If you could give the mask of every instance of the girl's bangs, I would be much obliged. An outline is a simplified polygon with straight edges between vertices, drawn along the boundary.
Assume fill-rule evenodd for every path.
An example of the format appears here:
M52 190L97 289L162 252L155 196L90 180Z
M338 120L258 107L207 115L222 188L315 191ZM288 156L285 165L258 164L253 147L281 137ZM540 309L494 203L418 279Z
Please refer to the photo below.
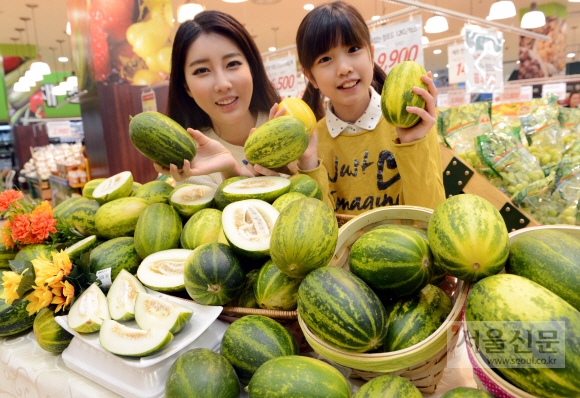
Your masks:
M311 43L308 43L309 52L315 58L333 48L339 46L360 46L364 45L360 37L357 36L358 30L356 26L358 21L352 21L343 13L333 13L326 15L321 15L317 21L312 21L310 28L310 32L306 33L305 37L313 37Z

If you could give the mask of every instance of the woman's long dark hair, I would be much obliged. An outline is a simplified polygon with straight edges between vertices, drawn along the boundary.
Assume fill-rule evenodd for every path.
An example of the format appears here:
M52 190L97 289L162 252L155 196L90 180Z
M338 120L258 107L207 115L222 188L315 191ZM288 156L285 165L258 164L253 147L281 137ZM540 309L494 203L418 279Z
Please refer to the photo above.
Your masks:
M253 82L253 91L249 109L253 111L269 111L274 103L280 102L280 98L269 81L258 48L248 32L236 19L225 13L218 11L205 11L196 15L193 20L189 20L181 24L175 36L172 52L167 111L167 115L185 128L191 127L199 130L212 127L211 119L186 92L185 67L188 51L194 41L202 34L214 33L232 40L241 50L249 64Z
M317 57L334 47L341 45L346 46L355 46L371 48L370 32L363 18L356 8L342 1L335 2L321 5L310 11L302 21L297 31L296 42L299 60L305 71L309 73ZM321 119L325 115L322 93L309 82L302 98L312 109L317 119ZM385 72L374 62L372 87L380 94L386 77Z

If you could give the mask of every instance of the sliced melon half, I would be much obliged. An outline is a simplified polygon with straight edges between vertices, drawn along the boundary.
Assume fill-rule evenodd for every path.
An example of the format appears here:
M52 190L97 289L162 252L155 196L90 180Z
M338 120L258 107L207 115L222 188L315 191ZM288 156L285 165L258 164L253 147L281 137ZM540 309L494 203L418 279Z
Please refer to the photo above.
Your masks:
M208 186L189 184L185 184L179 186L172 191L169 196L169 202L182 217L188 218L199 211L205 208L211 207L216 190Z
M135 305L135 319L138 325L142 329L158 328L167 330L174 334L180 331L189 322L194 312L190 309L162 298L145 293L139 293Z
M127 320L134 319L135 315L135 304L137 296L141 292L145 293L146 289L145 288L138 279L126 270L122 269L117 276L111 285L107 294L107 298L110 316L114 320Z
M101 327L103 321L110 320L107 299L105 295L96 284L92 284L89 288L84 291L76 300L69 311L68 318L68 326L80 333L90 333L98 331Z
M101 204L117 199L130 196L133 188L133 177L131 171L125 171L108 178L97 186L91 195Z
M163 292L177 292L185 289L184 280L184 265L187 258L193 250L181 249L172 249L154 253L146 257L141 263L137 271L137 277L144 285L156 291Z
M277 198L283 194L289 191L290 185L290 181L286 178L275 176L261 176L238 180L224 187L222 193L230 203L237 201L251 199L259 199L271 203Z
M88 252L94 248L98 245L98 243L96 235L92 235L79 241L72 245L66 248L65 251L68 255L71 260L79 259L83 253Z
M169 331L157 328L153 329L143 330L127 327L114 320L106 320L103 324L100 330L99 339L101 346L110 352L119 355L140 357L152 354L161 350L172 341L173 336Z
M225 207L222 214L222 225L224 234L230 245L236 252L249 257L266 257L269 255L270 239L273 228L279 213L272 205L261 200L253 199L249 199L232 203Z

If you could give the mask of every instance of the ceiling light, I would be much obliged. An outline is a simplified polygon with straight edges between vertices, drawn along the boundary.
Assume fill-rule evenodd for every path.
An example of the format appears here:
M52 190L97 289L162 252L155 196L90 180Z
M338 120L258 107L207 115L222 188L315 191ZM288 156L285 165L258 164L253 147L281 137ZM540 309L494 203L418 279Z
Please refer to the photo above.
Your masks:
M61 96L66 95L66 90L58 85L56 85L52 87L51 92L54 96Z
M230 3L239 3L247 1L248 0L222 0L223 2Z
M67 82L71 84L73 87L77 87L78 85L78 79L77 77L73 75L74 76L70 76L67 78Z
M276 51L276 47L272 47L274 46L270 47L269 46L268 51L272 52L275 51Z
M36 81L30 78L25 76L21 76L18 81L20 83L27 86L32 87L36 86Z
M65 29L65 33L70 36L72 31L71 30L71 26L70 22L67 21L66 27Z
M30 70L35 71L42 74L43 75L47 75L51 73L50 68L48 64L43 62L33 62L30 67Z
M378 15L375 15L371 17L371 21L372 20L374 21L379 19L382 17Z
M305 10L309 11L314 9L314 5L312 4L306 4L303 6L304 10Z
M424 36L422 36L421 41L422 45L425 45L429 43L429 41L428 37Z
M516 64L520 64L520 60L518 60L517 59Z
M435 73L434 75L433 73L433 77L437 78L439 76L438 73Z
M192 20L198 13L204 11L204 7L202 5L192 2L187 2L179 6L177 19L178 23L182 23L188 20Z
M36 4L26 4L26 8L27 7L31 9L32 18L32 22L34 27L37 56L38 61L31 64L30 70L37 71L43 75L47 75L51 73L49 65L47 63L43 62L40 53L40 46L38 45L37 30L36 26L34 9L39 6Z
M426 33L440 33L448 30L448 23L445 17L437 15L428 19L424 28Z
M66 92L74 90L72 84L68 83L69 82L65 80L65 81L60 82L59 87L62 87Z
M16 82L13 87L13 91L18 92L28 92L30 91L30 87L27 85L20 82Z
M576 54L574 53L570 53L566 55L568 56L566 57L570 58L574 58Z
M523 17L521 21L520 27L523 29L533 29L541 27L546 24L545 16L543 12L537 10L537 6L535 2L532 1L530 11L526 13Z
M26 71L25 76L31 79L36 82L38 81L42 81L43 79L43 75L37 72L30 70L28 71Z
M446 64L446 68L449 68L451 66L448 64Z
M433 51L433 54L437 54L435 55L441 54L442 50L441 49L437 49Z
M516 16L516 10L513 2L511 1L499 0L492 4L490 9L489 16L489 20L497 20L509 18Z
M63 56L62 56L58 58L58 61L64 63L68 62L68 58Z

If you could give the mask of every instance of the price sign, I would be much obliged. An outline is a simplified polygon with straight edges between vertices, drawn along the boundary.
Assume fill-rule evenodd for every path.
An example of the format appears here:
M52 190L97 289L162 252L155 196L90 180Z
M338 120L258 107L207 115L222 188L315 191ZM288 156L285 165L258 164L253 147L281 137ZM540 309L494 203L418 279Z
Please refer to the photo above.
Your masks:
M146 90L142 92L141 97L142 107L144 112L147 111L157 111L157 108L155 92L152 90Z
M298 98L302 98L302 97L304 94L306 87L307 83L307 79L304 77L300 77L297 79L296 86L296 95L294 95Z
M542 98L543 98L548 94L554 94L558 95L558 99L561 100L565 100L566 98L566 83L552 83L550 84L546 84L542 85Z
M523 102L528 102L532 100L533 98L533 86L521 86L520 89L520 101Z
M423 49L421 41L422 33L422 18L420 17L399 24L384 26L376 29L371 32L371 40L375 48L374 59L377 64L387 73L395 66L399 63L410 59L424 66L424 58Z
M508 86L504 86L503 92L494 95L494 102L500 103L519 102L521 101L521 87L517 85L512 85Z
M503 45L504 41L502 32L492 29L487 29L476 26L465 24L465 60L466 88L468 93L493 93L503 90Z
M457 106L470 103L471 99L471 97L469 93L464 89L460 89L456 90L450 90L447 92L448 98L448 106L454 107Z
M69 136L73 135L72 132L71 125L70 121L52 121L46 123L47 133L48 137L51 138L69 137Z
M441 108L449 106L448 95L447 93L439 93L437 96L437 107Z
M296 97L297 87L296 56L292 55L286 57L265 61L264 64L269 80L282 98L291 97Z
M448 63L449 83L454 83L465 82L465 46L462 42L461 44L453 45L448 46Z

